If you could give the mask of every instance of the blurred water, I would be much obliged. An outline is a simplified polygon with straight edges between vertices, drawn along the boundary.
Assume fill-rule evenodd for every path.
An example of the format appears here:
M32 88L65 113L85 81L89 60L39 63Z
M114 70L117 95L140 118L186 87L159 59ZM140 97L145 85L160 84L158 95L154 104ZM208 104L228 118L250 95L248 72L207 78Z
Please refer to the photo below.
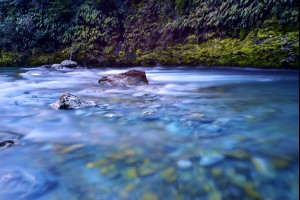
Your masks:
M196 68L175 67L171 68L139 68L146 71L150 85L137 87L101 87L97 82L102 75L124 72L129 69L104 69L52 70L40 68L29 69L21 68L0 68L0 140L13 133L25 135L18 146L0 152L0 199L29 199L75 199L117 200L122 199L164 200L183 199L215 200L224 199L265 199L276 200L289 199L294 200L299 199L299 113L299 73L291 71L236 69L222 68ZM64 91L98 103L96 107L71 111L63 111L53 110L49 105L57 100Z

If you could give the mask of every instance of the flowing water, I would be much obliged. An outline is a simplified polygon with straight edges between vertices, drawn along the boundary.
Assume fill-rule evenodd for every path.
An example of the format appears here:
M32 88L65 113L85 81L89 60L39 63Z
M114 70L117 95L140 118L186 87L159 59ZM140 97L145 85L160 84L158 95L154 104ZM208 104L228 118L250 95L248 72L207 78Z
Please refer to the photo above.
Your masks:
M0 140L18 138L18 144L10 148L0 150L0 200L90 200L117 200L121 199L138 200L180 200L249 200L253 199L278 200L299 200L299 112L299 73L290 71L211 68L193 68L175 67L173 68L140 68L146 71L150 85L135 87L101 87L97 82L101 76L123 72L129 69L89 69L63 70L12 68L0 68ZM48 105L58 100L65 91L96 102L98 106L77 110L54 110Z

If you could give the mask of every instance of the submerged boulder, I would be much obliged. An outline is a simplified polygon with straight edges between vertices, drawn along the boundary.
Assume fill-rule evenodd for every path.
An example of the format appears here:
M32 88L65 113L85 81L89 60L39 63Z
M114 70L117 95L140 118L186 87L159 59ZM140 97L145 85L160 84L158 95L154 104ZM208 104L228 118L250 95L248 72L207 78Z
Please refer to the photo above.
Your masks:
M52 67L50 68L55 69L62 69L64 67L60 64L54 64L50 66Z
M78 97L69 93L65 93L60 97L59 101L55 102L55 103L50 105L52 108L64 110L80 109L93 106L97 105L92 101L88 101Z
M123 73L115 75L110 75L102 77L99 81L99 84L103 86L134 86L149 85L149 84L145 71L139 70L130 70L130 71Z

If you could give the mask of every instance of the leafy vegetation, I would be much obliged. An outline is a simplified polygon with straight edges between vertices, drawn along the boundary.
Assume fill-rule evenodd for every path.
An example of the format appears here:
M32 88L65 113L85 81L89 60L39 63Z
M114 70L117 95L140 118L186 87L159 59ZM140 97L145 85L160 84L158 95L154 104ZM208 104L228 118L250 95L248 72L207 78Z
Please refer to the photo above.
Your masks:
M20 64L39 65L56 62L71 57L82 64L99 66L108 65L132 65L147 64L151 65L159 63L165 65L182 64L229 65L275 67L286 66L295 67L299 61L299 33L298 29L299 19L299 1L295 0L199 0L59 0L0 0L0 65L15 65Z

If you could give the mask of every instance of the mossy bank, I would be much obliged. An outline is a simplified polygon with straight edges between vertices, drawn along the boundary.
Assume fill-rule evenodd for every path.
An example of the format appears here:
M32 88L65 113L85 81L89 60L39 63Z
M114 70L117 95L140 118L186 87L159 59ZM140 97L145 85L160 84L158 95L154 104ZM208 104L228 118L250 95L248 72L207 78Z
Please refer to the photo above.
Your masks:
M262 29L255 29L248 34L237 38L232 38L228 37L222 38L212 38L205 42L198 43L194 35L187 37L185 42L176 44L172 44L165 47L159 47L152 50L144 51L137 49L134 53L128 54L121 50L117 51L114 46L107 47L105 52L93 51L95 52L81 52L73 54L73 59L84 65L93 67L110 66L136 66L143 65L148 66L161 65L165 66L172 65L179 65L194 66L198 65L211 66L233 66L246 67L269 68L288 68L299 69L299 34L298 27L290 28L286 30L278 28L270 27ZM0 61L0 65L4 66L13 65L21 65L38 66L46 64L59 63L64 59L69 58L69 48L51 53L33 54L29 57L18 57L18 53L1 51Z
M166 65L190 65L260 67L269 68L298 68L299 60L299 0L251 0L230 1L218 0L98 0L83 0L79 1L65 0L36 0L32 1L22 0L4 1L0 4L0 65L25 65L36 66L53 63L58 63L70 57L82 65L94 67L109 66Z

